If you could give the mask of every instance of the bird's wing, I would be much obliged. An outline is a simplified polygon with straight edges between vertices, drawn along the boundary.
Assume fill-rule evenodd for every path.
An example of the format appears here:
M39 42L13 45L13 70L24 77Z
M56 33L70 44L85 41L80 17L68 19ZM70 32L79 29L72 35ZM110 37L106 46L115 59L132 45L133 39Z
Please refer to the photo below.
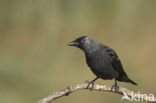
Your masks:
M90 53L86 53L86 60L89 67L90 67L93 72L94 73L98 76L104 79L111 79L115 77L118 77L119 75L119 74L114 68L111 63L112 60L105 50L105 47L104 49L102 45L101 48L96 51L97 52Z
M114 50L106 46L105 45L105 49L109 56L111 57L112 61L111 63L114 68L119 74L120 76L123 75L127 76L124 70L120 60L118 56Z

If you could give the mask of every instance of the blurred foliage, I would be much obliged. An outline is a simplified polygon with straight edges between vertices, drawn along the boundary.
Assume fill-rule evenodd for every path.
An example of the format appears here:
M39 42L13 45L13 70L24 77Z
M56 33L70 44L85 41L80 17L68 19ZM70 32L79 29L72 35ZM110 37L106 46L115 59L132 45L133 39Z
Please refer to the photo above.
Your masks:
M155 80L156 64L156 46L155 48L156 40L156 1L154 0L0 0L0 92L0 103L33 103L54 91L63 89L69 85L71 85L84 82L86 80L91 80L95 77L86 65L83 52L75 48L69 47L65 44L70 41L82 35L88 35L94 38L98 41L107 45L108 45L116 50L126 71L131 79L135 81L140 85L134 86L130 84L120 82L119 85L126 87L137 92L154 93L156 96L156 85ZM91 103L116 102L120 102L121 96L111 93L99 92L81 91L55 101L55 103ZM110 85L114 84L114 81L107 81L99 80L95 83Z

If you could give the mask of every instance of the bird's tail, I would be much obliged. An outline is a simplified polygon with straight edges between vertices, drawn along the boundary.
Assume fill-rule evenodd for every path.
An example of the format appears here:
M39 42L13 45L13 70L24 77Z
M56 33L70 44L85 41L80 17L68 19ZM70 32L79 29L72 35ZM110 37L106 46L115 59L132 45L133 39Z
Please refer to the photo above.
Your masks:
M128 79L128 82L132 83L134 85L139 85L136 83L130 79Z

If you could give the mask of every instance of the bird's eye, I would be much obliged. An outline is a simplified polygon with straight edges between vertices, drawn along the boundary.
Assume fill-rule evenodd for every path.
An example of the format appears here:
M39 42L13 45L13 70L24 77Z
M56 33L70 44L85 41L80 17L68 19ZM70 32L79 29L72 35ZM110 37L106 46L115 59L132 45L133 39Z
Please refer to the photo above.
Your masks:
M81 43L84 43L84 40L82 38Z

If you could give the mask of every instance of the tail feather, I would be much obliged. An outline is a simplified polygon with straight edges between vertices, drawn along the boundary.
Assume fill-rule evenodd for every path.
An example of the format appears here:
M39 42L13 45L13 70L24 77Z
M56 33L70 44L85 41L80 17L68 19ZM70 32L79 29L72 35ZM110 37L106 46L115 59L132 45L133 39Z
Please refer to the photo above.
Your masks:
M121 76L117 79L117 80L125 82L129 82L133 84L133 85L137 85L137 83L136 83L130 79L129 79L127 75L123 75Z
M136 83L130 79L128 79L128 82L132 83L134 85L139 85Z

